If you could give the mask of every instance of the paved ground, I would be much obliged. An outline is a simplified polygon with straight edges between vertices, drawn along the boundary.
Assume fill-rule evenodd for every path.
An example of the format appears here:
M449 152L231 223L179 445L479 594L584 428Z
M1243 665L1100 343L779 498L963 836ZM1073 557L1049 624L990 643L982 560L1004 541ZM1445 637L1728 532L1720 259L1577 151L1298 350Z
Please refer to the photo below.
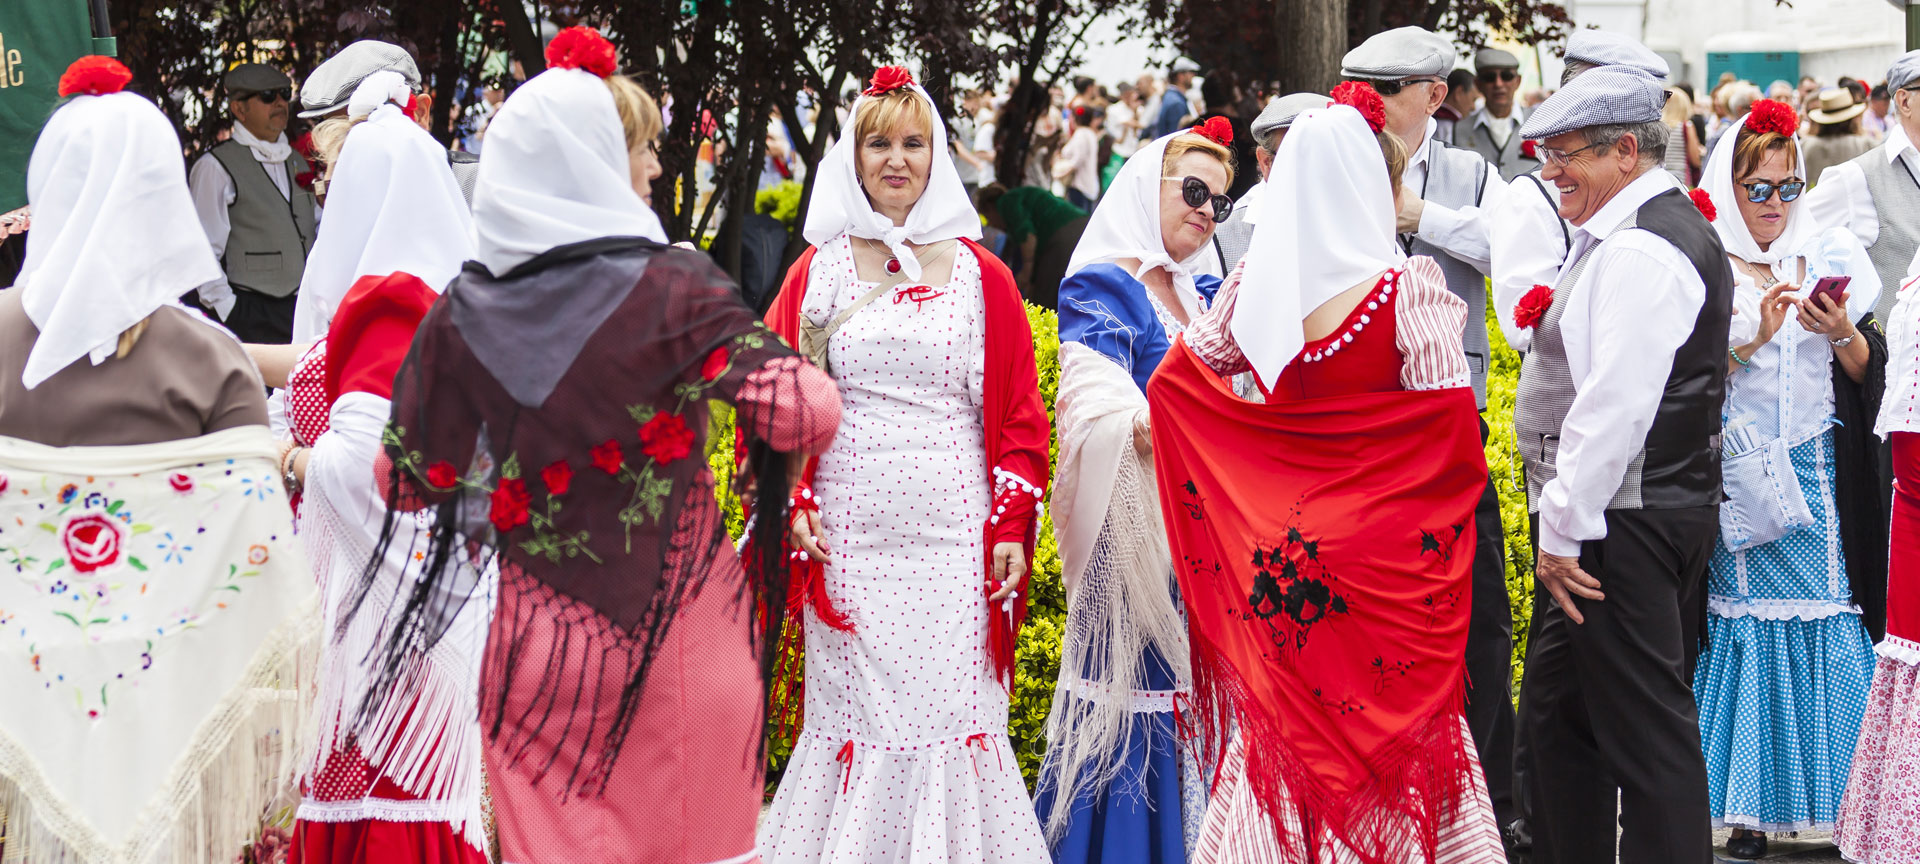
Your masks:
M1790 838L1783 835L1769 835L1768 855L1762 861L1821 862L1840 862L1844 861L1831 841L1829 832L1801 831L1798 838ZM1716 861L1729 862L1738 860L1725 856L1725 842L1728 832L1720 831L1715 833Z

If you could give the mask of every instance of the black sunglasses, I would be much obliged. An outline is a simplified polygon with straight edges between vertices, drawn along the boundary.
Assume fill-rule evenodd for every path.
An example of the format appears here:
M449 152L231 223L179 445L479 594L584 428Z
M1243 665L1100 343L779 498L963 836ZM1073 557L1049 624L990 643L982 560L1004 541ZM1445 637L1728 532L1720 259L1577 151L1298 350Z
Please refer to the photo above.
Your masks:
M1807 184L1799 179L1780 183L1765 181L1738 184L1747 190L1747 200L1751 203L1763 203L1769 200L1777 189L1782 203L1792 202L1801 196Z
M1360 78L1353 78L1348 80L1363 82L1371 85L1376 92L1383 96L1394 96L1398 94L1408 85L1420 83L1440 83L1443 79L1432 77L1418 77L1402 79L1384 80Z
M292 92L290 88L275 88L250 94L249 98L258 99L261 103L270 105L282 101L289 100Z
M1203 179L1191 175L1183 178L1163 177L1163 181L1177 181L1182 183L1182 200L1190 207L1198 208L1211 201L1213 222L1218 223L1225 222L1233 210L1233 201L1225 195L1213 194Z
M1502 70L1489 70L1478 73L1477 78L1480 82L1507 81L1514 81L1519 79L1520 75L1514 70L1500 69Z

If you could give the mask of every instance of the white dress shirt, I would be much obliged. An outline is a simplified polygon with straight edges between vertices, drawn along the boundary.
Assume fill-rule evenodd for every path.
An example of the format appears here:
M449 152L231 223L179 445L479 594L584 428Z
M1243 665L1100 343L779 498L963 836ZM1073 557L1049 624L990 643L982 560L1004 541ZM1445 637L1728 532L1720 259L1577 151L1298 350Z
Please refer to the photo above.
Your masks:
M1820 181L1806 196L1806 212L1822 227L1842 226L1847 228L1868 248L1878 240L1879 219L1864 173L1858 166L1848 163L1829 166L1821 175ZM1889 127L1886 137L1879 147L1870 152L1869 158L1881 158L1891 163L1896 159L1902 160L1907 170L1920 178L1920 155L1900 124L1894 123Z
M229 209L237 197L236 184L226 169L210 152L201 156L191 168L188 179L191 199L216 259L222 258L231 232ZM202 304L212 309L221 320L225 320L235 304L233 290L225 278L200 286L198 292ZM285 200L290 200L290 190L285 170L266 170L266 174ZM275 163L274 169L282 167Z
M1643 446L1670 375L1675 352L1690 336L1705 297L1705 284L1683 253L1670 243L1643 229L1618 230L1622 222L1651 198L1675 187L1668 173L1656 167L1629 183L1574 233L1572 259L1599 243L1581 275L1577 294L1565 307L1559 323L1576 396L1562 426L1557 453L1557 476L1542 489L1539 510L1540 549L1559 557L1578 557L1581 542L1606 538L1605 509L1622 484L1628 464Z
M1882 406L1873 431L1884 439L1894 432L1920 433L1920 277L1920 254L1917 254L1907 273L1907 279L1898 289L1897 298L1885 323L1889 355Z
M1479 204L1455 208L1425 201L1416 237L1471 265L1484 274L1490 272L1492 256L1489 240L1487 211L1497 205L1506 189L1498 171L1488 167ZM1426 134L1409 154L1409 161L1403 173L1402 186L1417 193L1424 190L1428 171L1427 148L1437 129L1437 122L1429 117Z

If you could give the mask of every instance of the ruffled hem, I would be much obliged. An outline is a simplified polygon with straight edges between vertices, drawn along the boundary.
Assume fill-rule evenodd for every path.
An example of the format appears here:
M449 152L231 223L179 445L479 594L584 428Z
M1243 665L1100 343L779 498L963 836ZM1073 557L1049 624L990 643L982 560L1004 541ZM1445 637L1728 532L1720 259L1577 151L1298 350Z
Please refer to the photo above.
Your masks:
M308 819L303 811L296 824L292 846L288 858L289 864L488 864L484 845L477 845L447 821L368 820L333 821Z
M1710 614L1723 618L1747 617L1771 621L1795 620L1814 621L1844 614L1860 615L1861 611L1857 605L1828 601L1806 600L1758 600L1716 596L1709 596L1708 605Z
M1889 634L1874 649L1878 656L1910 666L1920 666L1920 643Z
M1831 831L1835 824L1831 821L1805 820L1788 823L1778 823L1766 822L1755 817L1740 815L1728 815L1724 817L1717 817L1712 820L1712 827L1716 830L1734 828L1772 833L1784 833L1808 830Z

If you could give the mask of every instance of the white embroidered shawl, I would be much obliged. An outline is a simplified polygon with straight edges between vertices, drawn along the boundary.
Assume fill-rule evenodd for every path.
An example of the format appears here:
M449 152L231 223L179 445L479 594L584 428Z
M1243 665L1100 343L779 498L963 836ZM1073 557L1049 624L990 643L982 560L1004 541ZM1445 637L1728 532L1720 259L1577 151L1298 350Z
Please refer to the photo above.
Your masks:
M267 807L291 790L305 675L317 626L315 589L293 528L272 439L264 426L248 426L181 441L144 445L58 448L0 437L0 568L10 571L0 581L0 804L4 811L7 861L102 864L229 861L256 835Z

